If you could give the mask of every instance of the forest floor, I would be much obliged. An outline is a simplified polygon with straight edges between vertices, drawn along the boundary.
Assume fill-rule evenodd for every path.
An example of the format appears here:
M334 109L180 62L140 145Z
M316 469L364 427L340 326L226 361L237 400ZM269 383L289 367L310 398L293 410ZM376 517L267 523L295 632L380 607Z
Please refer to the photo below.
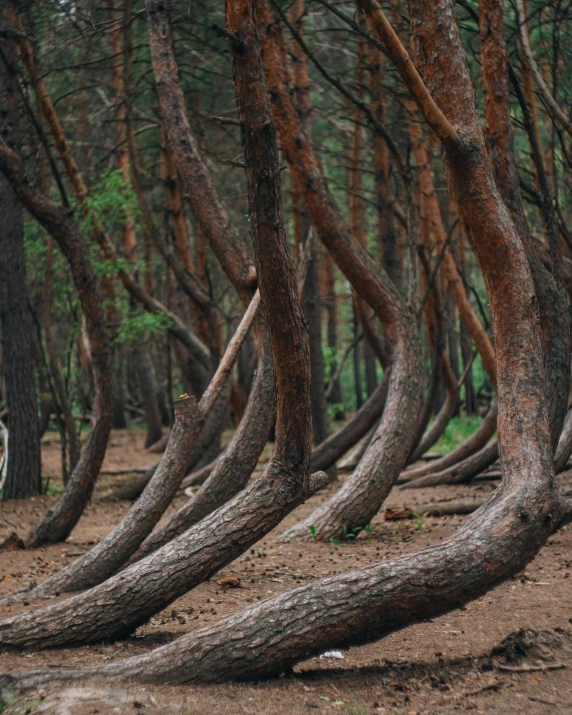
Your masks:
M427 715L466 712L479 713L572 714L572 524L557 533L524 573L462 609L412 627L373 644L308 660L296 667L293 675L262 682L200 686L150 686L105 684L52 688L5 700L4 713L56 713L78 715L97 713L244 713L282 715L313 713ZM78 666L107 662L143 652L258 601L314 579L410 553L447 538L467 517L456 516L384 522L383 512L373 521L371 532L337 546L329 543L277 544L274 537L305 516L338 487L331 486L292 513L279 528L229 566L160 613L130 639L116 643L32 653L0 653L0 672L48 666ZM130 504L101 503L100 498L112 487L130 476L102 475L91 504L67 543L31 551L0 551L0 597L26 587L32 579L39 582L97 542L118 522ZM113 432L103 471L114 471L150 465L158 458L143 449L144 432L132 429ZM498 482L487 481L470 485L406 491L393 490L387 505L411 505L443 500L487 496ZM23 536L57 497L48 496L0 505L0 541L13 529ZM507 655L491 655L492 649L521 628L552 633L541 647L534 647L515 663L523 672L506 671ZM57 475L59 468L59 444L53 433L43 439L43 474ZM225 588L217 583L228 576L241 580L238 588ZM22 605L1 608L0 618L17 613ZM556 670L540 669L555 663L563 667ZM173 506L178 507L186 497L180 495Z

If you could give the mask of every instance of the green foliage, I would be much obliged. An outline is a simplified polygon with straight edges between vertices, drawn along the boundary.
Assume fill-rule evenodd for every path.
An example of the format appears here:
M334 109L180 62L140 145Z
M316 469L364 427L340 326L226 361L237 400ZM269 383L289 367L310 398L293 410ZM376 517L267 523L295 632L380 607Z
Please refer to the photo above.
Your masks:
M126 318L121 324L118 330L115 341L119 343L138 340L140 339L147 340L153 336L164 332L171 326L171 319L167 316L163 314L153 314L145 312Z
M416 527L418 531L422 531L423 530L424 520L427 515L427 513L419 513L414 511L413 514L416 520Z
M343 403L333 403L328 405L327 409L329 417L335 417L336 415L344 410L344 406Z
M431 451L437 453L445 454L451 451L465 440L475 431L483 419L476 415L466 415L458 417L452 419L447 426L443 434Z
M117 225L122 226L131 219L135 220L139 219L141 215L136 195L131 184L124 179L121 171L117 169L104 173L88 195L82 206L88 209L88 214L84 221L89 223L91 228L91 216L97 215L100 220L104 221L108 230ZM78 217L81 212L77 211Z

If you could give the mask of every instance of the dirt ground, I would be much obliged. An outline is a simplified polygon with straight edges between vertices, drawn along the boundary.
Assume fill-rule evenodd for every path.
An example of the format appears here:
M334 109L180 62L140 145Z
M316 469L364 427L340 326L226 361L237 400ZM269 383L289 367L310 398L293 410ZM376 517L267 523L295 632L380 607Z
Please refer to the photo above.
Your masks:
M310 713L421 715L459 713L572 713L572 524L557 533L524 573L462 609L432 621L421 623L374 644L307 660L295 668L294 674L268 681L210 686L165 687L100 684L51 689L20 696L7 696L3 712L12 714L42 712L81 715L96 713L268 713L274 715ZM457 516L385 523L382 513L374 520L371 532L341 545L310 543L299 545L275 543L275 536L306 515L337 487L331 486L292 513L278 529L222 571L154 617L128 641L34 653L0 653L0 672L59 665L74 666L106 662L143 652L250 604L314 579L418 550L450 535L467 517ZM104 537L130 505L101 503L101 496L130 475L103 474L92 503L66 543L30 551L0 551L0 598L35 581L39 582ZM144 432L135 430L114 431L103 472L149 466L159 458L143 449ZM486 496L497 484L492 480L465 486L392 492L387 505L411 505L456 498ZM491 655L491 649L520 628L552 632L564 645L551 642L542 650L533 649L525 658L507 666L521 671L507 670L506 655ZM45 497L0 505L0 540L13 530L23 535L57 497ZM44 474L51 474L57 484L60 448L54 435L49 435L43 442ZM240 578L240 587L224 589L217 582L227 576ZM0 618L17 613L22 605L1 608ZM186 497L180 495L173 506L179 506Z

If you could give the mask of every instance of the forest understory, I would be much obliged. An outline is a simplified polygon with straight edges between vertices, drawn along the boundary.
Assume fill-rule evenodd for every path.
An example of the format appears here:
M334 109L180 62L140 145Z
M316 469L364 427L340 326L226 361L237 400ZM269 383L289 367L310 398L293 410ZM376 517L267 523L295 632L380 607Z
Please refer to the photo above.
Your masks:
M464 608L425 623L415 625L375 643L304 661L285 676L256 682L208 685L162 686L98 682L48 687L6 700L5 715L42 712L81 715L96 713L241 713L285 715L316 712L361 715L446 715L460 712L485 713L562 714L572 711L572 613L571 609L572 547L572 524L557 532L525 571ZM411 553L449 537L463 522L466 516L425 517L385 522L383 509L371 524L371 532L339 545L311 541L300 544L278 543L276 537L312 512L339 487L330 486L296 509L283 523L247 553L157 615L133 637L115 643L45 651L0 653L0 672L57 666L74 667L104 663L149 651L166 642L289 588L377 561ZM73 535L66 542L37 549L0 551L0 598L28 586L31 580L40 582L94 545L124 517L130 502L101 502L112 489L134 476L104 473L148 467L156 457L143 448L144 432L134 428L113 431L95 495ZM461 499L482 500L499 484L495 478L476 480L470 485L452 485L407 491L392 490L386 508ZM0 540L15 528L25 533L56 498L47 496L4 503L0 523ZM516 659L512 650L491 657L491 650L520 630L548 633L564 642L544 644L529 633L519 638L520 643L533 645ZM45 474L56 476L59 462L59 438L51 432L44 438L42 456ZM17 604L0 608L2 618L26 609ZM564 472L557 482L563 488L572 487L572 474ZM181 493L170 507L168 515L186 501ZM261 469L272 448L269 443L257 469ZM541 670L556 664L564 666L555 670ZM522 668L524 672L514 672L504 668ZM223 436L223 443L231 437L228 430Z

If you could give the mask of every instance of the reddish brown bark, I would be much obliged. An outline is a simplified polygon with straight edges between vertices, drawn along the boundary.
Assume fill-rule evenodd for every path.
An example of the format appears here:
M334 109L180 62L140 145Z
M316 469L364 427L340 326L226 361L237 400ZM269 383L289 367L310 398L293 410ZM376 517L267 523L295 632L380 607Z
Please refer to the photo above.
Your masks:
M548 205L544 209L548 243L552 248L554 278L543 264L536 243L530 235L520 191L518 175L514 153L508 89L508 59L504 33L504 6L497 0L480 0L479 28L480 32L488 148L490 153L497 187L512 216L527 254L538 300L545 353L546 390L551 426L552 444L555 449L566 412L569 385L570 333L569 301L561 283L560 262L561 251L558 237L555 233L553 208L542 165L542 157L537 156L536 164L541 172L537 177ZM536 148L540 147L537 122L534 118L535 98L533 93L528 97L530 110L533 118L533 132L536 139ZM524 89L532 79L523 70Z
M185 101L179 77L179 72L172 45L172 33L165 6L156 8L148 23L153 68L160 106L168 141L174 156L194 214L200 227L230 280L238 291L244 303L248 303L256 287L256 271L245 247L219 199L190 127L185 105Z
M446 122L440 129L449 182L462 217L468 224L489 292L497 346L500 441L503 460L503 486L451 538L420 552L296 588L186 636L148 654L105 665L71 671L39 671L23 674L11 680L21 687L98 677L169 682L207 682L278 674L332 646L348 647L376 640L421 619L441 615L482 594L522 569L562 521L566 510L553 487L550 436L542 373L542 351L532 282L525 254L516 237L516 230L495 189L476 107L476 101L450 0L436 0L430 5L420 0L410 0L411 25L419 45L427 50L417 59L432 95L409 80L412 69L402 47L398 53L382 31L391 56L418 99L428 122ZM513 290L507 289L506 264L519 276ZM369 0L363 5L375 23L380 6ZM446 111L448 118L435 116L435 102ZM249 8L236 1L246 23ZM235 36L244 43L240 29L231 25ZM482 189L475 203L474 185ZM501 264L493 260L500 252ZM266 276L260 269L261 285Z
M363 528L377 512L404 464L413 439L420 405L421 364L417 333L412 313L393 284L361 245L352 236L350 230L341 217L320 168L310 143L300 127L300 123L286 88L282 48L284 43L277 26L272 20L267 4L261 0L257 5L266 74L281 143L292 172L299 177L312 221L320 237L355 290L375 311L382 321L391 344L393 359L383 417L370 447L360 462L360 466L337 493L298 527L290 532L290 538L309 538L309 526L314 526L317 539L340 536L345 529Z

